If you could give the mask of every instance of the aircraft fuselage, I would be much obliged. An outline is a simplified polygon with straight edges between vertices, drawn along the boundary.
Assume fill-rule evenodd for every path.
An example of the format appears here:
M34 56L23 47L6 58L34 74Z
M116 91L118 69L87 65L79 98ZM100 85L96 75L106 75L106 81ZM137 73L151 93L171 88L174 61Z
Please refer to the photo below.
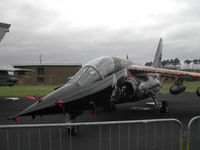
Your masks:
M141 74L132 74L127 71L127 67L133 63L128 60L118 58L114 57L104 57L98 58L92 61L87 64L67 83L62 87L56 90L43 98L42 102L34 104L30 107L24 111L19 114L22 115L45 115L59 113L69 113L75 117L82 113L82 111L92 109L91 101L98 107L105 107L111 103L117 104L127 102L132 102L143 99L149 97L149 90L158 91L160 87L160 83L156 76L149 74L148 76L144 76ZM56 102L60 100L63 102L63 107L58 106Z

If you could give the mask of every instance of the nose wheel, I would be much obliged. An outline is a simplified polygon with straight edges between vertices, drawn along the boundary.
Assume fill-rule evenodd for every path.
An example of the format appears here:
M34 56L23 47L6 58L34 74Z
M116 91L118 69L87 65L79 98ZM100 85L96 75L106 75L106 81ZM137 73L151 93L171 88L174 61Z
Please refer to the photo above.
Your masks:
M79 126L67 126L66 129L67 129L67 133L71 136L75 136L79 134ZM69 113L68 113L66 114L65 115L66 123L72 123L72 119L74 122L75 119L76 118Z

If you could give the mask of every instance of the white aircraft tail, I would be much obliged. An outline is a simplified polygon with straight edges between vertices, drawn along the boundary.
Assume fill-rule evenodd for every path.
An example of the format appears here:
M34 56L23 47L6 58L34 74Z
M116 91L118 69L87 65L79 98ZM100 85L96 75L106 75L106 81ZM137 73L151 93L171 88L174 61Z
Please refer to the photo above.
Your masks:
M0 43L7 31L8 33L9 31L10 24L1 23L0 21Z
M161 66L162 54L163 42L163 41L160 37L160 39L156 53L153 64L153 67L160 68Z

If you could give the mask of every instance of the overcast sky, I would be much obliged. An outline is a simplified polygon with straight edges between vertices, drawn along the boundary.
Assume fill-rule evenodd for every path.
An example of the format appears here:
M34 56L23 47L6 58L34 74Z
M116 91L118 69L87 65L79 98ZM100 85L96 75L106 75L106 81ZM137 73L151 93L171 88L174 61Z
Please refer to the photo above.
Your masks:
M1 0L0 7L0 22L11 23L10 32L6 34L0 45L0 64L22 64L39 63L39 56L41 53L43 63L85 63L97 57L106 55L122 57L125 58L128 53L129 59L142 64L148 61L152 61L158 44L159 38L162 37L164 42L163 53L163 59L175 58L184 59L189 59L200 58L200 0Z

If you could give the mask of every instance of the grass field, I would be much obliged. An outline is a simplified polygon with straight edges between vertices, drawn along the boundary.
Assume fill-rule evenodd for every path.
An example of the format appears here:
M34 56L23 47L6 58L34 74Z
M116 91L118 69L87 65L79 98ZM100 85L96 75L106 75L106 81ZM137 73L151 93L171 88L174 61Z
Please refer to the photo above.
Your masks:
M55 85L16 85L11 87L5 86L1 86L0 89L0 97L23 97L27 95L34 96L44 96L53 91L53 89L57 86Z
M10 87L5 86L1 86L0 89L0 97L23 97L27 95L36 96L44 96L53 91L53 89L57 86L55 85L27 85L21 86L18 85ZM200 81L196 82L184 82L184 83L187 87L185 92L196 92L197 87L200 86ZM169 83L164 83L160 91L160 93L169 93L169 88L174 84L171 82Z

